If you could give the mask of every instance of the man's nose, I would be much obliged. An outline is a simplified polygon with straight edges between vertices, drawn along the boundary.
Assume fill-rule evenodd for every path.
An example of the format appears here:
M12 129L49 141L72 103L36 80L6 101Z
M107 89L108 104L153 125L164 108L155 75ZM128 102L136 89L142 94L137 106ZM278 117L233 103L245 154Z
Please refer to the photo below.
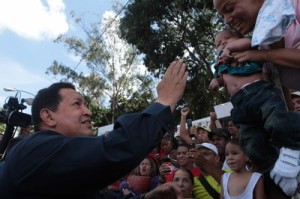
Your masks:
M90 109L86 106L84 106L84 113L87 115L92 116L92 113Z

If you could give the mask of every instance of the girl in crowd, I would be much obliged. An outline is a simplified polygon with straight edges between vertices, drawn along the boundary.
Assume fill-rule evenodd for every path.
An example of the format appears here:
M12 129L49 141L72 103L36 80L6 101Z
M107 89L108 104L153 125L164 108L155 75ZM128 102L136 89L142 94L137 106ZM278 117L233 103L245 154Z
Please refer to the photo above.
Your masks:
M250 160L243 150L237 139L232 139L227 143L225 151L227 163L232 171L233 172L226 172L223 174L221 183L222 187L221 198L224 199L228 199L235 198L233 199L253 198L257 198L261 199L265 198L263 179L261 174L256 172L252 172L247 169L247 164Z
M178 167L178 164L176 158L176 153L177 145L178 145L177 141L173 136L173 135L167 133L163 138L160 143L158 150L158 152L155 157L159 164L161 164L164 162L171 162L172 168L172 169Z

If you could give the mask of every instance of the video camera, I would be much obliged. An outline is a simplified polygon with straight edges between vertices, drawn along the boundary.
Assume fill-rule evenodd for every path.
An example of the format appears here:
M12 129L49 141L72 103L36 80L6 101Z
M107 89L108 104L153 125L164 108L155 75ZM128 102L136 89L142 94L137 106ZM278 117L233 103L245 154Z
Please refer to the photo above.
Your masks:
M26 109L26 107L23 102L27 102L28 104L28 99L21 99L21 101L20 103L17 97L9 97L8 100L8 102L4 104L3 108L4 109L0 111L0 123L4 123L13 126L18 126L26 128L27 127L32 124L32 122L31 115L21 112L22 110Z

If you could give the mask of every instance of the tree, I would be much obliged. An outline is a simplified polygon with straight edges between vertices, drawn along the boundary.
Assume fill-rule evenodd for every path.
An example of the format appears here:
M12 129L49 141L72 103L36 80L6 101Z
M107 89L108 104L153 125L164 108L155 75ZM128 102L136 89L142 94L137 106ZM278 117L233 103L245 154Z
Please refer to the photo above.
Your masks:
M123 18L121 20L120 28L122 37L131 44L135 45L144 56L144 61L146 66L155 76L159 76L166 70L166 66L173 60L177 58L184 58L188 65L189 77L187 87L182 103L189 103L190 108L194 111L194 118L200 118L208 115L209 111L214 105L228 100L229 96L223 92L219 94L213 93L208 90L209 81L213 78L212 66L216 58L214 43L214 33L224 25L218 18L212 4L212 0L194 0L190 1L184 0L166 0L162 1L154 0L136 0L128 5Z
M74 67L67 66L56 61L48 68L46 73L60 79L73 82L78 88L81 93L85 96L86 100L94 115L93 121L95 126L99 126L114 123L116 117L127 112L134 111L140 111L150 104L153 100L152 90L148 88L153 86L153 79L141 71L139 63L140 61L136 49L125 41L119 37L119 31L118 27L120 18L116 14L111 12L106 14L102 22L91 25L91 30L87 29L84 25L81 18L74 19L83 30L85 37L84 39L74 36L61 35L56 41L64 43L70 51L80 58L80 63ZM89 72L85 74L76 70L79 64L85 64ZM148 100L143 100L146 95ZM75 18L75 14L72 16ZM130 101L134 98L134 101Z

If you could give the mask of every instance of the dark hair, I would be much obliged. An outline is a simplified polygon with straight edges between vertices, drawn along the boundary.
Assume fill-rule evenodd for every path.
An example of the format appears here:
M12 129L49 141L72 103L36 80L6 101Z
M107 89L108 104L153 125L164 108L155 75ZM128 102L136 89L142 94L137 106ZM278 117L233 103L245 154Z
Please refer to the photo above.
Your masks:
M230 138L230 134L227 128L218 128L212 131L208 134L209 139L211 140L214 135L218 136L219 137L223 137L227 140L231 139Z
M163 138L161 139L164 140L170 140L172 145L172 148L173 150L177 148L178 145L178 141L174 138L174 136L169 134L165 134Z
M229 143L240 147L244 153L245 153L245 152L240 142L239 143L239 139L235 138L233 138L229 140L226 144L226 145L229 144Z
M226 28L216 33L216 35L217 35L224 32L229 32L233 34L234 35L239 38L243 38L243 35L235 30L231 28L227 27L229 28Z
M53 84L46 88L39 90L33 101L31 110L32 118L34 126L34 130L36 131L40 130L40 125L42 121L41 117L40 116L40 112L43 108L47 108L53 111L56 111L59 104L59 103L62 99L61 95L59 93L60 89L67 88L75 90L75 86L73 84L66 82L59 82Z
M188 143L190 144L183 142L181 144L180 142L177 146L176 150L180 147L185 147L189 149L191 148L195 148L195 143Z
M185 172L188 173L188 176L192 183L193 186L194 184L194 177L192 172L191 171L191 170L184 168L181 168L177 169L174 173L174 174L172 178L172 182L174 179L174 177L177 172L180 171L180 170Z

